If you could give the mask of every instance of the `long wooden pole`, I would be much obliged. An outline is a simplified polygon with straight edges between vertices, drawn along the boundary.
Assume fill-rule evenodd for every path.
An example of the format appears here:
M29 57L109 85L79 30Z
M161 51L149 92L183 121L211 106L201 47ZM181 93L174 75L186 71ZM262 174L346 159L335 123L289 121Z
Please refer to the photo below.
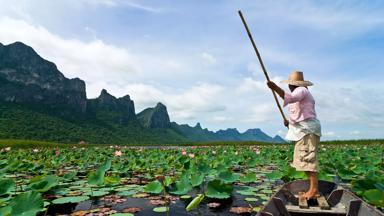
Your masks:
M262 69L267 80L267 81L271 81L270 80L263 62L260 54L253 39L252 35L245 20L243 15L241 11L239 10L238 12L241 19L247 32L249 38L256 53L258 59L260 63ZM281 107L277 97L274 91L272 90L271 90L274 97L275 101L282 116L285 122L287 120Z

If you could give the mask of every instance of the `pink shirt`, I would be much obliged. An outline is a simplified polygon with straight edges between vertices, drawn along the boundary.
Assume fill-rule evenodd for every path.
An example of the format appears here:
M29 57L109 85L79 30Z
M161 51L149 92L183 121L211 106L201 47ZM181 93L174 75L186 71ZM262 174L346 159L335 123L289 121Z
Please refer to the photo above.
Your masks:
M304 87L298 87L292 92L285 92L284 99L284 108L287 104L288 106L289 118L290 123L293 124L302 121L306 119L316 118L315 106L315 102L314 99L308 89Z

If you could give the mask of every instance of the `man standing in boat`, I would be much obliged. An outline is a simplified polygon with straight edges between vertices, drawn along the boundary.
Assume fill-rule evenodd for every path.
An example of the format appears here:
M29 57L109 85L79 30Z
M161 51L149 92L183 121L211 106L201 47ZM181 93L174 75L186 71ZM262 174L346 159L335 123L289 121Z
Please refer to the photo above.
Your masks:
M315 101L308 89L308 86L314 85L309 81L305 81L304 78L303 73L299 71L295 71L290 74L289 79L281 82L287 84L291 92L286 92L274 83L275 82L270 81L267 83L268 87L277 93L280 97L284 99L284 106L288 105L289 121L285 121L284 125L288 127L288 132L285 139L295 141L293 161L291 165L293 167L298 171L304 171L308 177L310 185L309 190L302 195L306 199L311 199L319 196L318 187L318 180L317 173L319 169L317 155L321 132L321 126L319 121L316 117L315 106Z

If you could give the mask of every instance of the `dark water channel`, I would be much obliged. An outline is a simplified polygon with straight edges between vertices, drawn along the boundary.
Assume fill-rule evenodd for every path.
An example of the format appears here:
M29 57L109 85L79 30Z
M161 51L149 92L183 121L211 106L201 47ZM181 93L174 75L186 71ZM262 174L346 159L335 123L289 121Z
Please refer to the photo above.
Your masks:
M262 201L250 202L245 201L244 199L250 196L244 196L237 193L235 191L240 189L240 186L235 186L231 198L223 200L206 198L204 200L197 208L189 212L185 210L186 207L192 199L179 199L170 203L169 208L169 215L174 216L200 215L203 216L231 216L238 215L229 211L231 207L249 207L249 203L253 206L260 206ZM93 209L101 207L109 207L119 213L124 209L132 207L136 207L142 210L133 214L136 216L152 216L167 215L167 213L158 213L153 211L153 208L160 207L150 204L150 198L145 198L123 197L127 201L120 203L111 205L111 203L98 199L89 200L75 204L54 205L49 207L47 215L69 215L73 212ZM210 208L206 205L211 202L217 202L221 204L218 208ZM251 213L241 214L242 215L256 215L256 212ZM195 195L191 196L195 198ZM94 215L98 215L96 212Z

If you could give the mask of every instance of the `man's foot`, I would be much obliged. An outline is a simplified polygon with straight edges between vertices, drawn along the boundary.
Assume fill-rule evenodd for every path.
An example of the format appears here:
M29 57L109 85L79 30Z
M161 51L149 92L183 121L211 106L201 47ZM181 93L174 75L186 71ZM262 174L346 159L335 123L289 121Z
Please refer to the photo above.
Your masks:
M316 190L310 190L308 191L302 195L302 197L308 200L310 199L314 199L320 196L319 192Z

